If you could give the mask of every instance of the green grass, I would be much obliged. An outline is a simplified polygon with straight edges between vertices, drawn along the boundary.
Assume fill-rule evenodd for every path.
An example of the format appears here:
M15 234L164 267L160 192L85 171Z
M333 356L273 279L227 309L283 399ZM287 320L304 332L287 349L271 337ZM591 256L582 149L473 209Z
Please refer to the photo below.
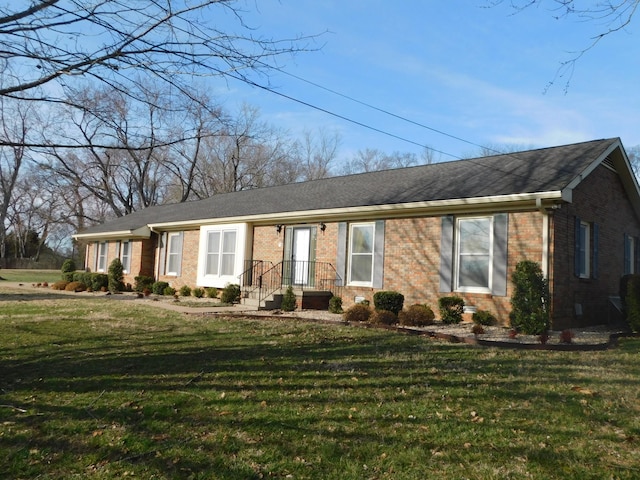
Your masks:
M130 301L105 298L28 296L24 293L0 296L0 478L27 479L97 478L214 479L294 478L299 479L533 479L632 479L640 477L640 340L624 340L618 349L602 352L559 352L500 350L445 343L380 330L282 320L249 320L186 316Z
M0 269L0 287L3 281L29 283L38 283L47 282L52 283L61 280L61 270L42 270L20 269Z

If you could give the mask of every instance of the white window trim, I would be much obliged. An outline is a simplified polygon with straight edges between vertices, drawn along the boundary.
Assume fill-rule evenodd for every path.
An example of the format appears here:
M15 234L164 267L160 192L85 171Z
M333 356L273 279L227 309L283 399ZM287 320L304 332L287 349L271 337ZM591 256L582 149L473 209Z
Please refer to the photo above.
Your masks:
M97 250L96 255L96 272L104 272L107 270L108 252L108 242L98 242ZM101 258L104 258L104 263L105 264L101 265Z
M583 244L581 237L580 245L580 257L584 260L585 268L584 273L581 268L579 278L590 278L591 274L591 223L584 221L580 221L581 236L583 227L585 231L585 239Z
M128 274L131 267L131 260L132 244L129 240L125 240L121 242L120 249L120 259L123 266L123 272ZM128 250L127 255L124 254L125 248ZM125 260L126 257L126 262Z
M454 291L464 293L492 293L493 283L494 242L494 217L490 215L488 216L462 217L456 218L455 231L454 288ZM479 287L461 286L459 277L460 271L460 223L466 221L476 219L489 220L490 225L489 228L489 250L488 287Z
M349 286L364 287L372 287L374 278L375 267L376 235L376 226L375 222L364 222L360 223L353 223L349 225L349 233L347 249L347 269L348 277L347 282ZM351 277L352 269L351 270L352 262L352 247L353 231L354 227L372 227L372 238L371 261L371 278L369 282L356 281L352 281ZM362 255L361 253L356 255Z
M180 239L182 232L170 232L167 236L166 258L165 271L165 275L170 276L178 276L178 271L172 271L169 269L171 256L174 255L178 258L176 265L179 269L182 261L182 250L177 253L172 253L171 250L172 242L176 239Z
M239 277L243 271L244 267L244 263L250 243L250 230L247 225L243 223L238 224L210 225L201 227L200 231L199 250L198 254L197 285L203 287L211 287L224 288L228 283L235 284L239 283ZM222 249L224 236L224 232L229 232L234 230L236 234L235 250L232 275L222 275ZM216 231L220 232L220 253L218 261L218 274L206 274L207 263L208 243L208 236L211 231Z

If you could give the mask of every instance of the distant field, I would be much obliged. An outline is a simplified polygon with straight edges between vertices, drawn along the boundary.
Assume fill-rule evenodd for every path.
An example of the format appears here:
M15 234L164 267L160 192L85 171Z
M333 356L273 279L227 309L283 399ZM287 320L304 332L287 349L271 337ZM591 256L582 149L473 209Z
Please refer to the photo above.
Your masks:
M0 282L4 281L15 282L33 283L44 282L54 282L61 279L61 270L38 270L16 269L0 269Z

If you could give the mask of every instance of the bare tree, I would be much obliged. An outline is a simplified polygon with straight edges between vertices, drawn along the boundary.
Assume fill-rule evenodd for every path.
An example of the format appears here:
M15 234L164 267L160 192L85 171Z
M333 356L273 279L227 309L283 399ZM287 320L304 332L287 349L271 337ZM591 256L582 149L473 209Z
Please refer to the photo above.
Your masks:
M319 130L316 136L310 131L304 131L302 140L295 142L294 146L293 159L299 169L298 176L300 180L312 180L324 178L330 176L333 161L336 159L340 141L340 137L338 133L329 134L327 131Z
M418 164L418 160L416 155L412 153L393 152L391 155L376 149L365 149L364 151L360 150L354 157L343 166L342 174L350 174L367 172L407 167Z
M86 108L82 101L67 93L79 82L94 81L128 96L134 96L144 90L140 86L152 81L169 83L175 90L187 96L191 94L190 82L194 77L227 76L246 81L254 72L264 72L275 57L310 49L306 43L312 37L275 40L257 35L257 30L246 24L237 0L198 0L187 2L164 0L18 0L0 5L0 96L48 102L62 102L82 110Z
M587 45L573 54L570 59L562 62L553 80L549 83L548 87L554 84L557 79L566 77L565 90L568 88L574 71L576 62L605 38L610 35L623 30L631 23L640 5L640 0L600 0L593 2L581 2L574 0L489 0L491 5L498 5L506 3L518 13L530 8L544 5L548 5L552 15L555 19L564 18L575 18L582 22L592 22L597 24L600 30L596 35L592 37Z

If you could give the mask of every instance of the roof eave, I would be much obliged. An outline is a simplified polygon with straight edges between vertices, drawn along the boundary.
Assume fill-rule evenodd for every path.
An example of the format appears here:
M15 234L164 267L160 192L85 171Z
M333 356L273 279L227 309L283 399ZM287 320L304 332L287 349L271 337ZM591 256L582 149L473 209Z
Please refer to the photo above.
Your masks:
M570 192L558 191L542 192L444 200L378 205L373 205L316 210L282 212L260 215L237 216L221 218L208 218L186 221L154 223L147 226L153 231L161 231L197 228L204 225L242 223L262 224L285 223L307 223L315 221L342 221L356 218L360 219L412 217L419 216L434 216L448 214L465 214L484 213L492 211L509 211L530 210L538 207L539 203L544 207L550 207L555 204L571 201Z

